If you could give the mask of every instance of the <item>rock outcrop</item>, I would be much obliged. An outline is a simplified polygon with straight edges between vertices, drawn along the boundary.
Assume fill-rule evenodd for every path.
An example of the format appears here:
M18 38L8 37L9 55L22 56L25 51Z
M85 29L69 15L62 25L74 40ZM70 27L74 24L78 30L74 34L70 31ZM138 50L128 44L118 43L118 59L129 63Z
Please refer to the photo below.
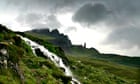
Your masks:
M7 65L8 59L9 57L8 52L6 48L6 45L4 43L0 43L0 68L4 68L7 69Z

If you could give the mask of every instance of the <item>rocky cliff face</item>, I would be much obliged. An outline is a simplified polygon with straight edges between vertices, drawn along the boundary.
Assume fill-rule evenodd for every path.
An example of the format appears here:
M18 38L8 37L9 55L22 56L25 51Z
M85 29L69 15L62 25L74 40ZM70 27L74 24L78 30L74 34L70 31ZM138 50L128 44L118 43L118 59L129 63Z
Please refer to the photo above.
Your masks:
M39 29L41 30L37 29L35 30L29 31L27 32L31 32L44 35L52 37L56 38L55 39L48 41L52 43L53 43L53 44L61 47L65 49L70 48L72 45L71 41L69 40L68 36L60 33L59 32L57 29L51 31L48 29Z
M7 62L9 57L7 49L5 49L5 45L2 43L0 43L0 68L4 68L7 69Z

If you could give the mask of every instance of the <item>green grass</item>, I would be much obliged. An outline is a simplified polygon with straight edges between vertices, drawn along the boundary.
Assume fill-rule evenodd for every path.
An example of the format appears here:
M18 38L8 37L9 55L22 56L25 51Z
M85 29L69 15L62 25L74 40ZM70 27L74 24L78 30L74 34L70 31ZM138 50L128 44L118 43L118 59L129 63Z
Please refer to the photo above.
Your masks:
M47 40L54 40L55 38L50 36L42 35L36 33L30 32L26 32L27 36L28 35L34 36L40 39Z
M8 67L7 69L0 65L0 84L22 84L20 83L29 84L69 84L71 79L70 77L65 76L62 70L57 67L56 67L54 63L48 59L42 57L36 56L33 53L30 46L29 46L22 40L13 32L6 29L0 29L0 44L4 45L4 48L8 50L8 59L7 57L8 63ZM54 49L53 45L49 44L50 49L52 47L54 50L55 52L55 47ZM16 70L13 66L17 65L16 64L18 65L18 70ZM21 77L22 74L24 77L25 78L21 79L20 75ZM37 40L39 39L35 38L33 38Z
M140 57L133 57L123 56L115 54L104 54L100 53L95 49L85 48L81 46L73 46L69 49L71 50L65 50L66 55L72 56L70 55L74 56L81 57L91 57L97 59L104 60L119 64L130 66L139 68L140 66Z
M135 84L138 80L138 68L135 68L126 66L113 63L107 61L94 59L90 57L80 57L72 56L68 56L68 57L70 61L72 70L78 79L80 79L80 81L84 84L93 84L91 83L98 84Z
M100 53L95 49L88 49L81 46L79 46L73 45L70 49L65 51L67 55L68 54L69 55L82 56L82 57L85 56L87 57L88 55L90 57L92 55L96 55Z
M42 45L48 49L50 51L54 53L58 56L62 58L67 65L68 61L67 57L66 57L63 49L62 48L52 44L48 42L49 41L45 39L40 37L40 38L37 37L30 34L19 32L17 33L32 40Z

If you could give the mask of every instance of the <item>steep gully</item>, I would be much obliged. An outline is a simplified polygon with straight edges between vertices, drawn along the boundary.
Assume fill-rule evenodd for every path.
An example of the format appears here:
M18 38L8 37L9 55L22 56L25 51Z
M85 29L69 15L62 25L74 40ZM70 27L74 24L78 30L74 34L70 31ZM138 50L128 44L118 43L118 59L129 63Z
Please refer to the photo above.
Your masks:
M82 84L75 78L74 77L69 67L65 65L65 64L62 59L62 58L59 57L53 53L49 51L48 52L48 48L47 50L44 46L38 44L38 43L35 42L30 40L30 39L20 36L22 40L23 39L28 45L30 45L34 54L36 55L35 49L36 51L36 49L40 49L40 50L44 55L45 56L55 63L56 66L60 68L63 68L64 70L65 75L68 76L72 77L72 79L71 83L74 84Z

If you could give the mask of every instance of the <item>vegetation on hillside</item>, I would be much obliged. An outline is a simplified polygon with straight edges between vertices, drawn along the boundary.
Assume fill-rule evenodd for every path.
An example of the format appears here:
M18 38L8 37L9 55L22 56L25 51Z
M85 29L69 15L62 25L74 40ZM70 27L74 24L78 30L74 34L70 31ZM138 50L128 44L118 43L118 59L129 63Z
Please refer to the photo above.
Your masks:
M93 84L91 83L98 84L134 84L138 82L139 78L138 76L139 72L139 60L140 58L134 57L123 57L119 55L111 54L104 54L98 53L100 52L93 48L86 48L82 46L73 45L68 49L64 50L67 57L68 57L69 63L71 66L71 68L77 78L84 84ZM44 38L39 38L45 40L49 40L49 39L42 37ZM28 31L27 35L31 35ZM36 34L35 32L34 35ZM124 65L119 65L122 64ZM133 66L135 67L130 67ZM128 66L125 66L126 65Z
M133 84L137 83L138 84L139 79L138 74L139 72L138 71L139 69L117 64L102 60L95 59L91 57L84 57L80 56L82 57L72 56L68 56L69 60L70 60L71 68L74 73L75 75L76 73L76 77L80 79L80 81L84 83L85 84L93 84L91 83L98 84Z
M36 35L32 35L27 33L20 32L16 32L19 34L32 40L42 45L48 49L50 51L54 53L63 59L63 61L67 64L68 64L68 60L66 56L65 55L64 51L61 47L51 44L53 43L48 42L48 39L43 37L44 38L37 37Z
M64 39L64 38L59 39L59 41L54 40L58 38L56 37L61 37L61 35L58 30L54 30L54 32L51 32L47 29L41 29L39 30L34 30L26 32L26 34L30 35L34 34L32 35L39 37L37 38L44 37L40 39L43 39L48 41L46 42L50 42L54 45L56 45L62 48L64 51L66 55L82 56L88 57L92 57L94 58L108 61L121 64L129 66L138 67L140 67L140 57L131 57L125 56L114 54L104 54L98 51L97 49L93 48L87 48L81 45L73 45L68 41L71 41L67 38ZM64 48L63 45L66 46L68 46ZM50 39L50 37L52 38L54 39ZM49 39L48 37L49 35ZM61 44L62 42L62 46ZM62 36L63 38L63 35ZM55 42L57 43L54 43ZM69 46L70 45L72 46Z
M1 52L0 57L0 64L1 62L0 67L0 84L21 84L19 83L26 84L69 84L71 79L71 78L64 75L63 71L55 66L53 62L48 59L42 57L36 56L34 56L30 47L24 41L19 38L21 37L16 36L16 34L9 30L5 27L1 25L0 26L0 46L2 46L1 49L5 49L8 51L6 59L5 57ZM4 63L2 58L7 61L7 64L4 65L5 61L4 60ZM7 68L4 67L8 66L7 67Z
M43 45L52 52L56 54L62 58L65 62L65 63L69 64L74 75L82 84L133 84L139 84L139 69L138 67L134 67L122 65L119 64L120 61L116 62L113 60L117 60L116 57L111 59L108 55L104 57L100 56L104 59L100 59L97 57L104 54L100 54L95 48L88 49L81 46L73 46L69 49L74 51L70 52L67 52L60 47L52 44L47 41L52 37L44 37L46 36L41 37L41 35L37 35L33 34L17 32L17 33L30 39L42 45ZM6 59L7 61L7 68L5 68L5 65L0 65L0 84L21 84L19 83L32 84L70 84L71 77L68 77L64 75L63 71L55 66L53 62L46 58L45 58L39 54L36 56L33 54L31 48L24 41L20 39L21 38L15 35L17 34L13 32L9 30L5 27L1 25L0 26L0 47L1 45L0 50L5 48L8 52ZM1 53L0 56L0 64L2 61L3 56ZM110 60L112 60L116 63L112 63ZM123 62L128 64L127 61ZM105 60L105 59L109 59L109 60ZM140 62L136 61L138 62L137 64Z

